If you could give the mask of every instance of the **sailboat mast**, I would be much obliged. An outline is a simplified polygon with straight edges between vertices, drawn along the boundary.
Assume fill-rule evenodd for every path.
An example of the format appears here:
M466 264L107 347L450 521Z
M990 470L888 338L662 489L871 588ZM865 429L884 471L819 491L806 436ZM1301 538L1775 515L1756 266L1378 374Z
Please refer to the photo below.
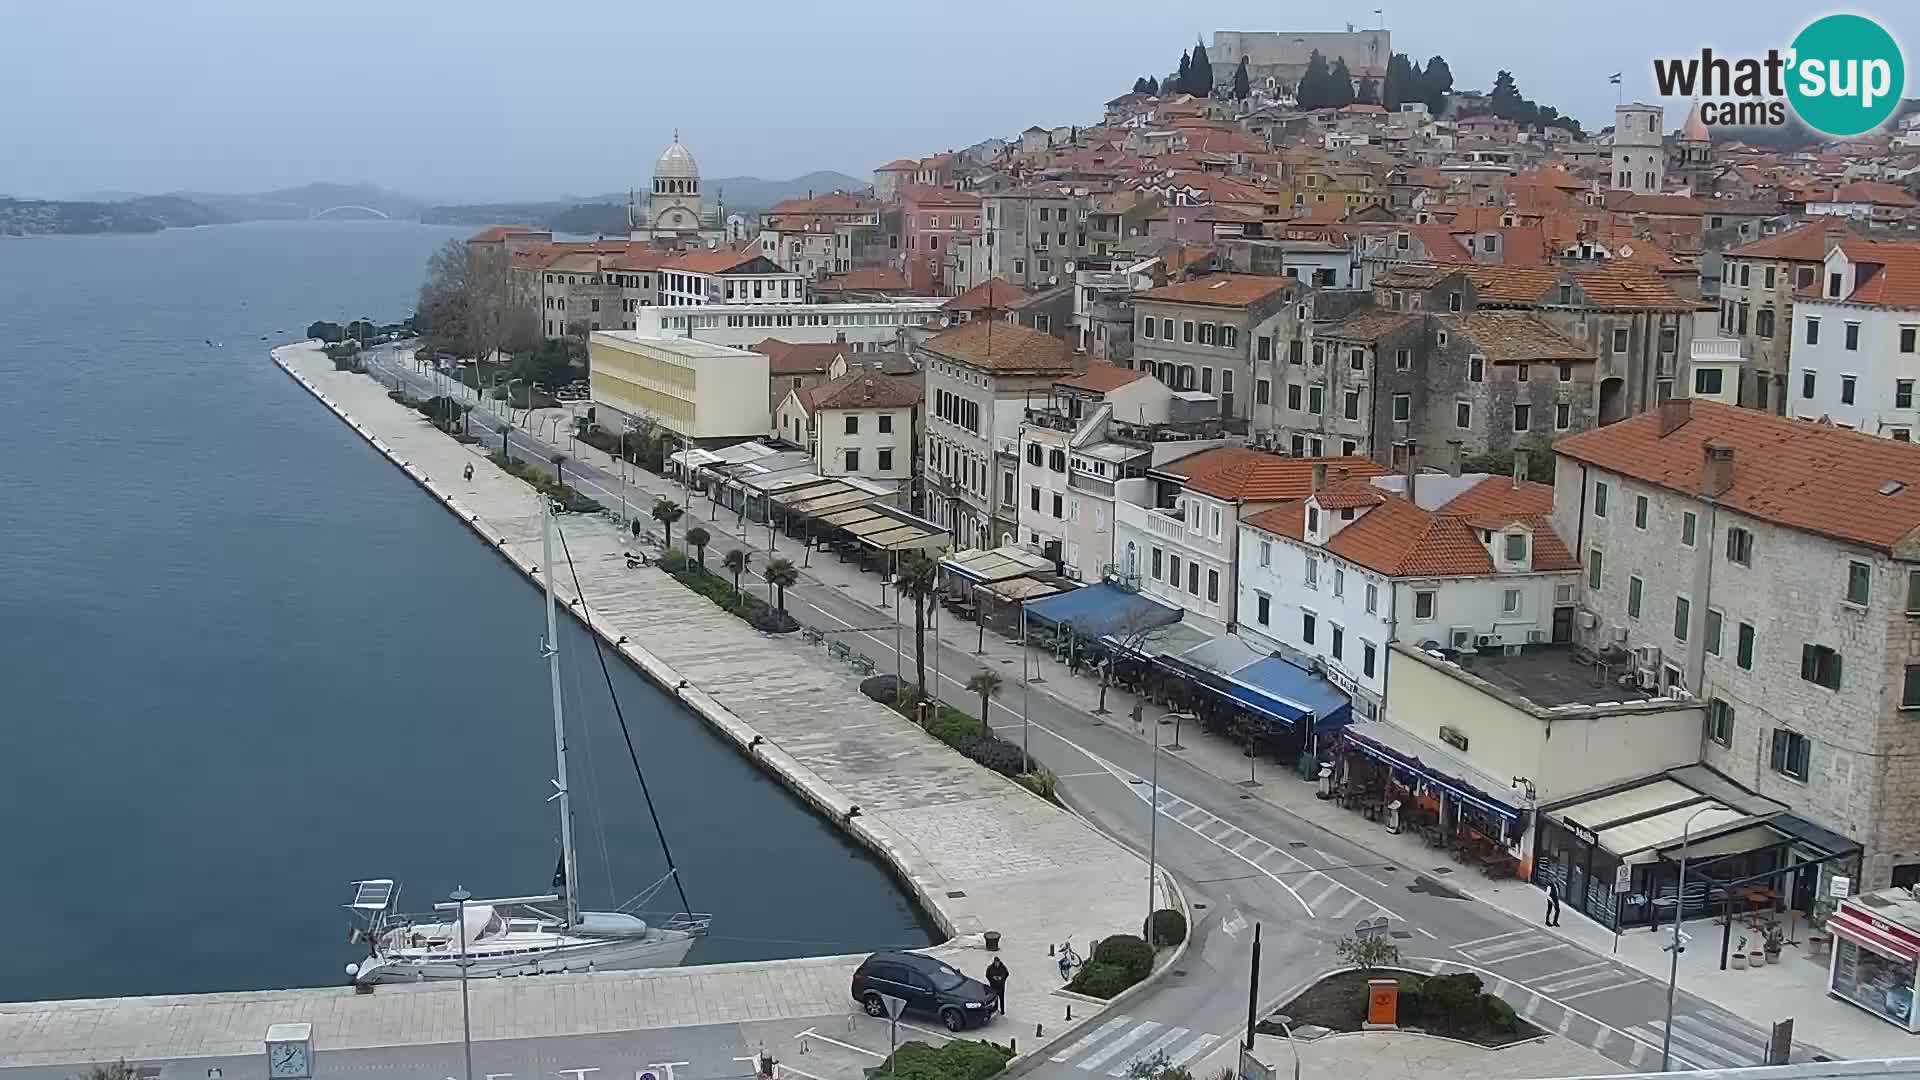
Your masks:
M569 789L566 730L563 715L560 664L557 635L557 602L555 592L555 567L552 540L554 507L544 493L540 498L543 529L542 567L546 598L546 638L543 649L548 665L556 756L557 777L555 782L561 829L563 870L565 879L563 891L568 927L577 926L579 913L576 893L578 874Z

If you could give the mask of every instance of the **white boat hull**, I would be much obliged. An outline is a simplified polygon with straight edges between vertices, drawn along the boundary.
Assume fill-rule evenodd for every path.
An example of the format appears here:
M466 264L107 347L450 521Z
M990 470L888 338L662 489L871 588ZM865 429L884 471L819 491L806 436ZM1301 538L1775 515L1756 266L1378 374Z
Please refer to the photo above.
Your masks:
M621 938L593 940L537 952L503 956L469 955L468 978L497 978L596 971L636 970L680 966L697 937L678 931L655 931L642 938ZM436 956L430 959L373 956L361 964L354 978L357 983L404 983L459 979L462 972L456 956Z

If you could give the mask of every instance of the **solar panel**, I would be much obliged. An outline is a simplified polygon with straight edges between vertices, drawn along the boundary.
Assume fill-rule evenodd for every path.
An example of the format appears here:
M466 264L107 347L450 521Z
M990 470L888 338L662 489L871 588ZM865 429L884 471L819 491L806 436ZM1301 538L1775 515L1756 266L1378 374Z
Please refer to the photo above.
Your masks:
M357 882L354 897L350 906L355 909L377 911L385 910L393 898L394 890L394 883L390 878Z

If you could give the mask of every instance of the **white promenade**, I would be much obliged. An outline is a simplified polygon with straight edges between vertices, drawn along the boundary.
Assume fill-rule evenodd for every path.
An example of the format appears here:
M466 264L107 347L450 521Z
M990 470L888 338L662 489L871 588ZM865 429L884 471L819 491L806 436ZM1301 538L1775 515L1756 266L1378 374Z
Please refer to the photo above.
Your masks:
M988 961L978 935L999 930L1011 979L1007 1016L983 1034L1000 1041L1017 1034L1025 1052L1067 1031L1048 945L1071 937L1080 947L1114 932L1139 933L1145 861L1071 814L964 758L858 691L855 676L796 639L764 636L660 572L626 569L621 535L603 518L575 517L562 522L595 630L693 711L892 866L952 939L937 952L977 978ZM317 1051L458 1040L460 994L455 986L420 986L356 996L349 988L0 1004L0 1067L255 1053L268 1024L312 1021ZM498 1039L837 1015L851 1008L846 979L858 956L667 970L492 980L474 984L475 1037ZM532 489L393 401L373 378L336 371L315 345L277 348L275 361L530 577L541 556L539 521ZM561 602L580 615L570 573L557 580ZM1099 1015L1098 1003L1074 1001L1075 1024Z

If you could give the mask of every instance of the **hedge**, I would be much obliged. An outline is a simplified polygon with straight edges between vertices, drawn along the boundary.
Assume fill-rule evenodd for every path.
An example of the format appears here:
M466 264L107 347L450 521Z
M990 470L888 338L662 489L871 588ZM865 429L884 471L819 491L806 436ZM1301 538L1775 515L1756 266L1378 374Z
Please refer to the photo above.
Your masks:
M1110 999L1138 982L1124 966L1114 964L1090 962L1082 966L1071 982L1066 987L1069 991L1103 999Z
M1144 928L1144 935L1149 943L1157 947L1174 946L1184 941L1188 931L1186 919L1182 912L1172 909L1158 909L1152 913Z
M799 623L792 615L781 612L752 593L744 590L736 592L731 581L699 569L698 564L688 560L683 553L676 551L668 553L675 556L670 565L667 555L661 559L661 568L686 587L706 597L716 605L767 633L787 633L799 629Z
M962 1040L956 1039L935 1047L916 1040L898 1046L892 1057L865 1071L868 1077L904 1080L985 1080L1003 1071L1013 1052L1011 1047L982 1040Z
M521 479L560 503L566 512L579 513L592 513L601 510L601 504L569 486L558 484L547 476L539 467L511 460L501 453L495 452L488 456L494 464Z
M1096 945L1090 958L1093 962L1115 964L1129 971L1135 982L1144 979L1151 973L1156 952L1143 938L1126 934L1116 934L1103 939Z

